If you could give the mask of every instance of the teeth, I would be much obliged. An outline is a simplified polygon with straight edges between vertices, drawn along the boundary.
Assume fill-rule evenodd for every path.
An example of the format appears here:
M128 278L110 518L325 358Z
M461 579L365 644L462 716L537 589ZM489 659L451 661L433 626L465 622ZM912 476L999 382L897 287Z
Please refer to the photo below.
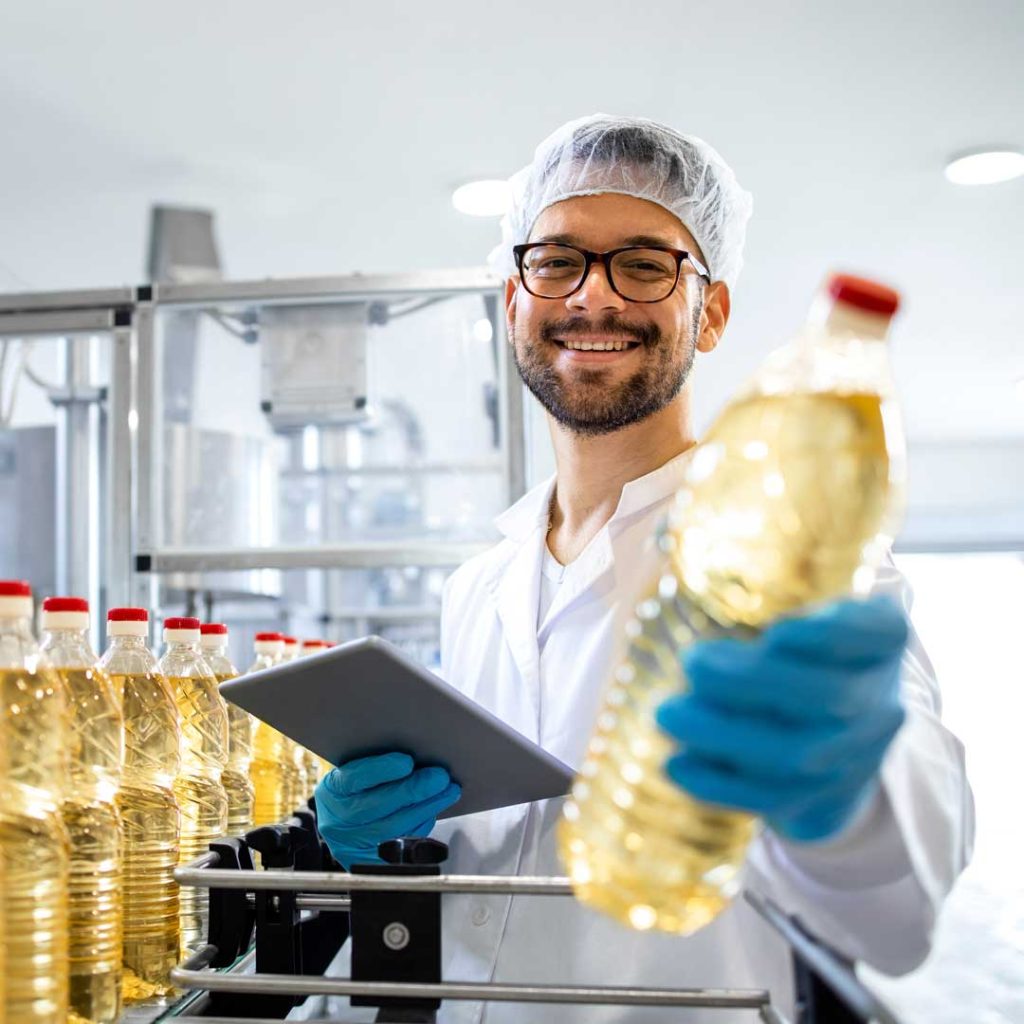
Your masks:
M626 349L630 343L620 341L598 342L569 340L564 343L565 347L570 349L584 351L620 351Z

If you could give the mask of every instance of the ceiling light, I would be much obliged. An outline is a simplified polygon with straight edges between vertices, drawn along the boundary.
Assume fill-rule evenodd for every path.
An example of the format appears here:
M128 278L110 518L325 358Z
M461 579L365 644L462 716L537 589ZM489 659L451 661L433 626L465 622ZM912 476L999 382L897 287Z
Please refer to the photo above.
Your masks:
M959 154L951 158L945 169L945 175L950 182L962 185L979 185L999 183L1024 175L1024 153L1007 147L995 147L990 149L978 150Z
M473 325L472 331L474 339L481 343L489 343L493 337L493 327L489 318L480 318Z
M469 215L485 217L502 216L506 211L510 195L510 186L508 180L480 180L467 183L456 189L452 196L452 204L458 211Z

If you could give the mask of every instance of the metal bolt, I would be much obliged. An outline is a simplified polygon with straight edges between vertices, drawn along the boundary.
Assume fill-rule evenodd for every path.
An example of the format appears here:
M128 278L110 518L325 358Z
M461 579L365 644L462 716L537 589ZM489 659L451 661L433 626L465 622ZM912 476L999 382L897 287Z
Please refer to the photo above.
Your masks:
M386 947L394 951L398 951L403 949L408 946L411 938L409 930L402 922L392 922L383 929L383 940Z

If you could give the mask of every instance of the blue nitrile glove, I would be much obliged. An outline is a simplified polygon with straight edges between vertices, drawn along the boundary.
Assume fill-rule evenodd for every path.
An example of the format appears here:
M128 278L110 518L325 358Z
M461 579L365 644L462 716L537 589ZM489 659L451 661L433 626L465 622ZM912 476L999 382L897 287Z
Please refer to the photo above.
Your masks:
M697 643L681 656L690 691L665 701L657 710L657 722L684 750L667 761L666 772L674 782L700 800L757 814L779 835L795 841L822 840L839 832L874 793L884 752L905 719L899 696L901 658L909 633L904 615L888 598L876 597L866 601L843 600L803 617L779 621L752 642L727 639Z
M452 782L445 768L427 767L414 770L414 761L409 755L397 752L354 760L334 769L320 780L315 791L319 830L335 858L348 869L353 863L382 863L376 851L379 843L404 836L427 836L434 827L437 814L456 803L462 794L460 786Z

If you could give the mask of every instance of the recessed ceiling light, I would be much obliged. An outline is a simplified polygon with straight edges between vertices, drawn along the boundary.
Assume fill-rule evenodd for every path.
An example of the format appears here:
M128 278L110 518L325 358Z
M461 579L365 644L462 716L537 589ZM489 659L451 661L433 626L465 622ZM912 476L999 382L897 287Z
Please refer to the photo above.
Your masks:
M979 185L999 183L1024 175L1024 153L1009 147L994 147L984 150L977 150L956 155L950 160L945 169L945 174L948 180L956 184L967 185Z
M493 327L489 318L479 318L473 325L472 331L474 339L482 343L489 343L493 337Z
M510 195L510 186L508 180L478 180L463 185L456 189L452 196L452 204L458 211L469 215L485 217L501 216L505 213Z

